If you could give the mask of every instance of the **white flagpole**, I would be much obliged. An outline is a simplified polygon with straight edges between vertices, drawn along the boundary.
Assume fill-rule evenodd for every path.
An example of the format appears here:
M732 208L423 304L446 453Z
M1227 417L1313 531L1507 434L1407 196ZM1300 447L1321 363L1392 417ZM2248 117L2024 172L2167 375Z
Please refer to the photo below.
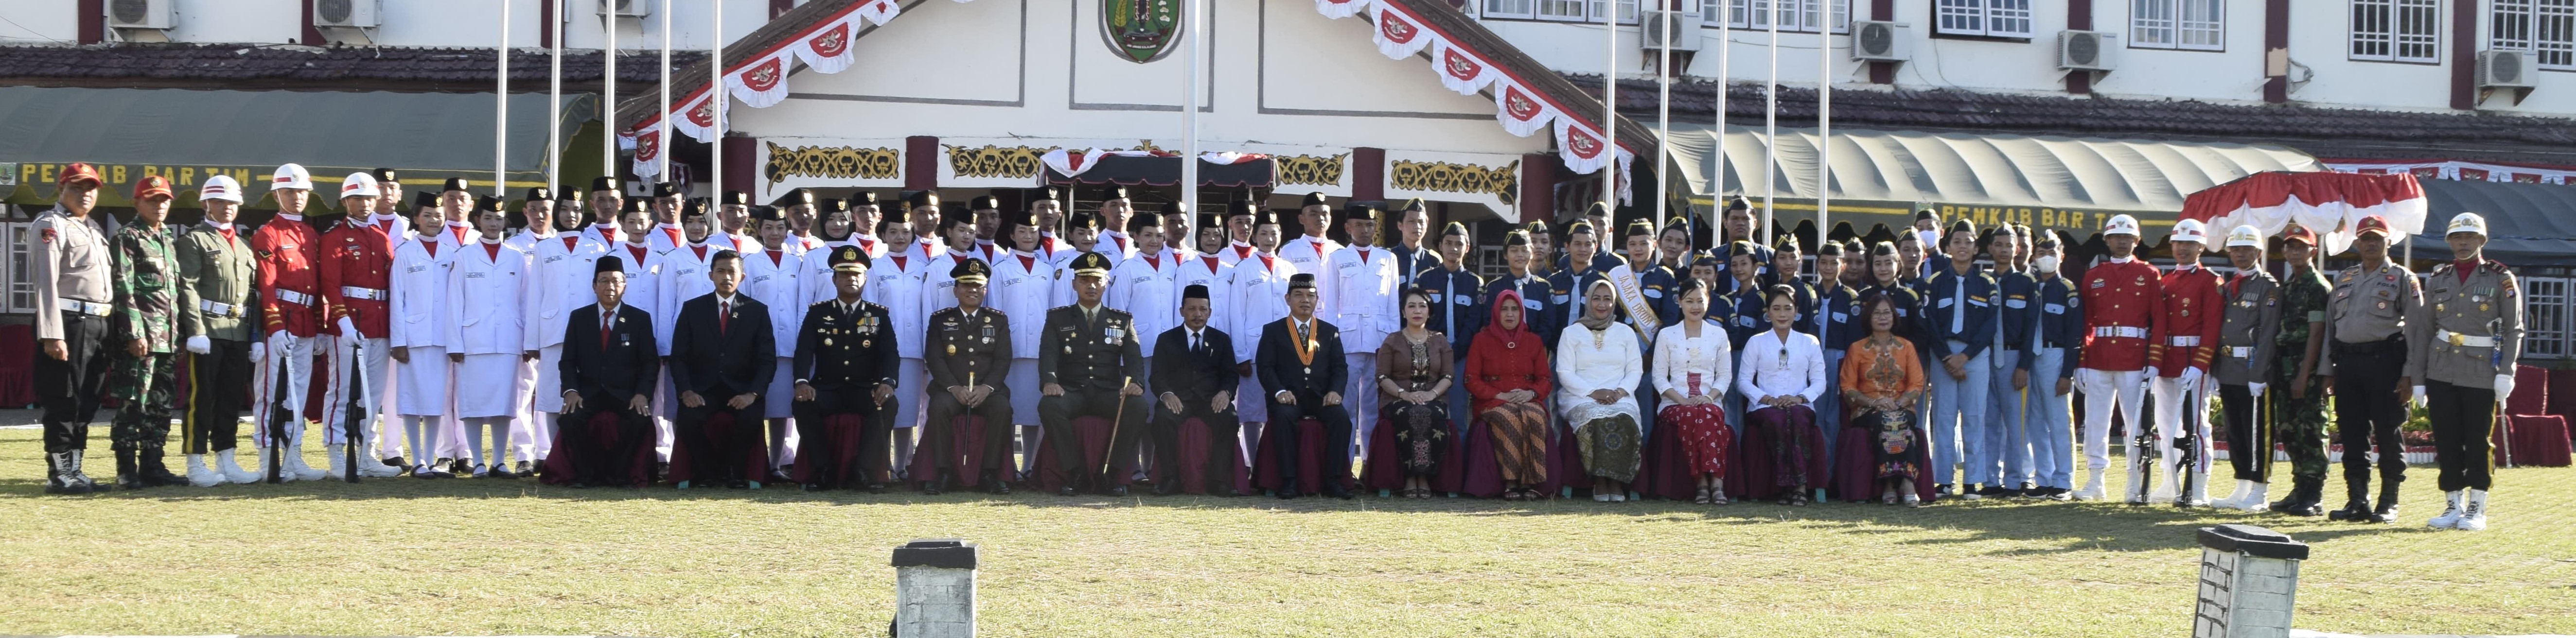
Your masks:
M1819 28L1819 84L1817 90L1818 112L1818 130L1817 211L1816 220L1819 246L1830 231L1829 220L1831 140L1830 136L1831 96L1835 62L1832 55L1830 6L1818 6L1819 17L1827 23ZM1818 246L1805 246L1808 252L1813 253Z
M506 197L506 137L508 130L507 111L509 68L509 32L511 4L510 0L501 0L499 16L499 38L496 47L496 108L493 189L494 197Z
M723 0L710 0L712 13L711 28L708 98L714 115L712 130L710 187L709 197L722 197L724 183L723 143L726 124L724 117L725 95L720 82L722 74L722 50L726 43L722 25Z
M1712 191L1712 210L1716 212L1708 221L1711 249L1717 248L1722 242L1723 211L1726 206L1723 180L1725 176L1729 85L1729 54L1731 50L1731 17L1726 9L1720 9L1720 15L1714 18L1720 26L1716 79L1713 86L1715 94L1713 124L1715 128L1712 154L1714 158L1709 184Z
M1764 171L1764 207L1756 231L1750 239L1759 244L1766 244L1760 239L1763 232L1774 231L1774 200L1776 195L1777 137L1776 118L1777 114L1778 52L1778 23L1780 15L1779 4L1787 0L1767 0L1765 20L1769 37L1767 44L1769 71L1764 89L1766 106L1765 120L1766 136ZM1755 0L1759 4L1765 0Z
M1610 147L1605 153L1601 198L1603 205L1613 213L1612 219L1615 224L1617 202L1618 168L1616 160L1616 62L1618 47L1616 20L1616 0L1601 0L1605 30L1604 93L1604 116L1599 130ZM1615 229L1596 229L1596 233L1607 234Z
M603 56L603 95L600 107L602 126L602 170L604 176L614 177L620 175L621 171L615 167L617 159L617 136L614 127L616 120L617 68L618 50L616 40L617 19L612 8L602 7L602 20L604 37Z
M674 144L669 132L671 128L670 91L671 78L670 69L673 40L671 30L671 0L663 0L660 9L661 54L660 63L659 102L661 109L661 116L657 126L659 146L657 161L660 181L675 181L669 167Z
M1180 202L1191 223L1195 223L1199 209L1199 116L1201 93L1200 80L1204 40L1202 36L1205 5L1202 0L1189 0L1183 5L1182 18L1186 60L1184 66L1184 96L1181 121L1185 132L1182 144Z
M1657 23L1663 47L1655 50L1656 76L1658 87L1658 137L1659 145L1670 138L1670 102L1672 75L1669 70L1674 33L1670 19L1659 17ZM1659 235L1666 216L1666 195L1669 191L1659 178L1659 182L1650 223L1655 225ZM1672 8L1668 5L1675 0L1661 0L1657 3L1665 15L1672 14ZM1660 175L1667 175L1664 157L1656 157L1655 163Z
M550 77L547 154L545 160L547 168L546 182L550 192L560 193L560 166L563 155L561 147L562 67L565 35L563 27L568 0L554 0L553 24L543 25L552 35L552 54ZM557 214L571 214L569 211Z

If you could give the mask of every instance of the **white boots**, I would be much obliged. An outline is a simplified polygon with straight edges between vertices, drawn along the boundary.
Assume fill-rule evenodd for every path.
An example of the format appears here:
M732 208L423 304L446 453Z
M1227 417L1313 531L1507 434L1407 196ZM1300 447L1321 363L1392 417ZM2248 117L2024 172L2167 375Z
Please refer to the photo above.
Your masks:
M2081 501L2088 501L2103 499L2106 491L2104 480L2105 469L2096 467L2088 469L2088 480L2084 486L2073 493L2073 499Z
M2470 489L2466 490L2467 494L2462 512L2456 523L2456 529L2466 531L2481 531L2487 529L2487 490Z
M221 474L222 482L236 484L246 484L256 482L261 478L259 473L244 469L238 465L235 456L235 450L227 449L216 452L216 473Z
M207 468L204 462L204 454L186 454L186 471L185 475L190 485L200 487L211 487L225 482L222 476Z
M291 442L282 449L266 453L282 456L282 465L279 472L280 478L284 481L312 481L325 478L325 471L313 468L306 464L300 452L300 442ZM277 458L269 458L270 462L279 462Z
M2209 506L2219 509L2241 509L2240 504L2256 483L2249 481L2240 480L2236 482L2234 492L2228 497L2207 503Z
M2249 482L2240 482L2240 486L2249 485L2247 495L2228 507L2248 512L2262 512L2268 510L2268 484L2264 482Z
M2461 491L2446 492L2446 509L2440 514L2428 521L2428 526L2437 529L2456 529L2463 516L2463 506L2466 495Z

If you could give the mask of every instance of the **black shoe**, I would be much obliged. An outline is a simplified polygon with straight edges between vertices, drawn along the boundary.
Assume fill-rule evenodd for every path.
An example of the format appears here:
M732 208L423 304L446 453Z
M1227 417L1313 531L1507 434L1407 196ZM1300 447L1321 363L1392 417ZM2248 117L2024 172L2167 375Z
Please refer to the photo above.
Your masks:
M1947 484L1936 484L1932 494L1931 501L1937 501L1953 497L1954 493L1951 485Z
M2371 515L2371 505L2367 500L2359 499L2351 499L2342 508L2330 511L2325 514L2327 519L2333 521L2361 521L2368 520Z
M747 489L750 482L746 479L732 479L726 483L727 489Z
M1290 480L1287 485L1276 491L1276 497L1281 500L1288 500L1298 498L1300 489L1294 485L1294 481Z
M576 481L569 484L569 487L575 489L587 489L591 487L587 482Z
M141 489L145 486L142 478L137 468L137 456L134 450L118 450L114 452L117 465L115 479L115 483L118 488L129 490Z
M811 482L802 484L802 490L806 492L817 492L824 491L824 487L817 483L809 483Z
M538 469L538 464L533 464L529 461L525 460L515 461L513 473L519 476L536 476Z
M471 475L472 471L471 467L465 459L456 459L450 462L449 473L453 475L462 476Z
M381 462L386 465L400 468L407 473L411 466L402 456L384 458Z
M866 485L867 491L872 494L882 494L888 489L884 483L872 482Z
M138 451L138 468L147 486L170 486L187 484L186 478L172 473L166 466L162 447L156 445Z
M1151 492L1154 496L1170 496L1179 492L1180 490L1177 480L1167 480L1156 485Z
M1976 489L1973 493L1982 498L1998 498L2012 495L2013 491L1998 485L1988 484Z
M1058 495L1065 497L1073 497L1078 496L1079 492L1077 488L1068 484L1058 490Z
M987 479L988 493L995 495L1009 495L1013 491L1009 481L996 478L992 479Z
M920 488L920 493L933 496L943 494L945 480L932 480L921 483Z
M519 477L517 474L498 465L495 465L488 468L485 478L494 479L513 480Z
M1127 486L1123 485L1114 485L1102 493L1111 497L1124 497L1128 495L1129 491Z
M1345 500L1350 500L1355 497L1350 491L1336 484L1328 483L1324 486L1324 494L1329 497Z
M2398 506L2392 501L2385 501L2378 506L2368 520L2375 523L2384 524L2392 524L2397 522Z
M85 495L91 493L89 486L70 480L70 474L67 470L70 460L70 452L44 454L48 467L44 492L48 494L63 495Z

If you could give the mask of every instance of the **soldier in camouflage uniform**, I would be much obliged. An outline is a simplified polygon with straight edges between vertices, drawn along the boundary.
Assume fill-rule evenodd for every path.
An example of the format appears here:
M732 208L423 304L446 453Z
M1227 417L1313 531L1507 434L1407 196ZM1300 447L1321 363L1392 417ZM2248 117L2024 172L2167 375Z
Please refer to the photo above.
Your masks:
M2283 234L2283 256L2293 267L2281 283L2282 321L2274 343L2279 364L2272 367L2273 439L2284 446L2292 462L2293 494L2272 506L2273 510L2305 516L2319 515L2321 491L2328 465L2326 447L2328 415L2325 399L2331 378L2322 363L2330 289L2313 262L2317 238L2311 230L2293 224ZM2244 506L2253 507L2261 500L2259 496Z
M117 485L124 490L184 483L163 464L163 448L168 437L176 360L174 345L176 329L176 259L170 230L163 224L174 196L167 179L154 174L137 181L134 197L137 212L133 222L120 228L111 239L112 287L111 344L121 344L113 364L110 393L122 403L113 421L112 440L118 463Z

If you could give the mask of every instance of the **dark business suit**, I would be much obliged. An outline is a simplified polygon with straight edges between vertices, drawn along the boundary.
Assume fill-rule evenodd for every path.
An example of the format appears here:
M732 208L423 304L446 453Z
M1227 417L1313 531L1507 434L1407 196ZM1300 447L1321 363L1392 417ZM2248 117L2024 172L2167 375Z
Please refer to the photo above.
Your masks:
M1208 493L1230 494L1230 487L1240 455L1236 438L1240 424L1231 400L1218 411L1211 401L1219 391L1232 392L1240 386L1230 336L1212 325L1201 329L1199 342L1193 345L1189 328L1185 325L1167 330L1158 339L1151 372L1151 391L1159 405L1162 396L1169 392L1181 402L1183 411L1158 410L1154 432L1158 466L1166 469L1166 484L1157 490L1168 493L1179 467L1179 429L1185 420L1199 418L1210 431L1208 462L1204 468Z
M1293 315L1264 325L1253 368L1269 402L1271 436L1283 485L1293 485L1298 465L1298 429L1301 418L1316 418L1326 430L1323 448L1329 452L1349 449L1352 427L1345 405L1354 398L1343 396L1344 404L1324 405L1326 392L1339 392L1346 387L1348 370L1337 328L1325 320L1311 320L1312 362L1302 361L1296 351ZM1327 494L1341 495L1341 476L1327 476L1323 482ZM1294 397L1294 404L1280 402L1277 395L1284 390ZM1346 459L1337 466L1328 457L1323 467L1348 467Z
M938 310L929 316L924 352L925 365L931 381L927 390L927 419L923 425L924 444L934 456L936 470L951 477L966 471L993 472L1010 465L1013 417L1010 388L1005 384L1013 348L1008 318L998 310L980 307L970 318L958 307ZM985 418L979 468L955 467L963 460L954 446L953 418L969 414ZM977 405L970 407L959 402L947 388L968 386L970 377L975 385L989 386L994 390ZM988 490L1011 478L1006 475L990 477L984 485ZM915 477L919 480L945 480L941 477Z
M702 486L715 481L762 480L767 472L745 466L747 448L760 442L767 397L757 395L767 390L777 371L776 350L766 307L750 296L737 294L726 317L719 321L717 295L710 293L685 302L676 320L670 357L672 382L676 392L696 392L704 403L694 408L681 405L674 423L676 441L690 450L694 480ZM735 425L727 436L709 437L704 430L708 420L715 415L729 415ZM738 411L727 405L734 397L752 393L756 398Z
M622 305L613 314L606 334L602 334L601 308L595 304L574 310L567 318L562 353L558 362L559 388L547 389L560 393L577 392L582 402L578 408L565 412L559 430L564 453L574 469L570 482L587 485L631 484L632 463L641 447L654 440L649 406L660 372L660 361L649 314L638 308ZM600 444L588 424L600 414L614 414L617 422L616 444L610 446ZM633 397L646 398L647 413L630 410Z
M1136 453L1148 409L1145 398L1120 395L1122 386L1142 370L1144 363L1129 313L1100 306L1096 318L1087 319L1078 304L1050 309L1043 324L1039 366L1040 384L1059 384L1066 394L1041 398L1038 406L1046 437L1058 442L1052 446L1060 469L1086 480L1093 488L1123 487L1131 482ZM1086 458L1070 421L1083 416L1114 417L1116 434L1108 451L1114 462L1107 476L1096 475L1103 462ZM1067 486L1078 491L1085 486Z
M800 324L791 378L814 389L814 399L794 402L793 410L800 438L800 480L819 488L880 486L888 479L890 426L900 400L890 394L881 405L874 399L877 388L897 386L899 365L897 338L885 307L863 301L847 311L837 299L810 304ZM856 415L864 422L854 431L826 426L828 417Z

